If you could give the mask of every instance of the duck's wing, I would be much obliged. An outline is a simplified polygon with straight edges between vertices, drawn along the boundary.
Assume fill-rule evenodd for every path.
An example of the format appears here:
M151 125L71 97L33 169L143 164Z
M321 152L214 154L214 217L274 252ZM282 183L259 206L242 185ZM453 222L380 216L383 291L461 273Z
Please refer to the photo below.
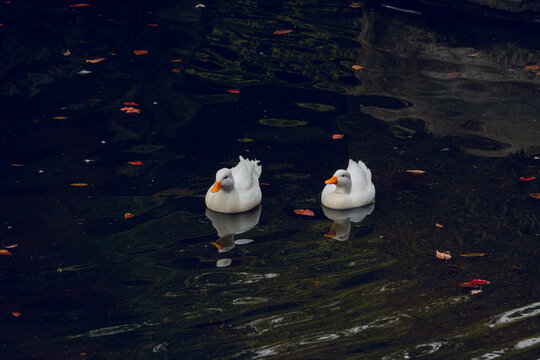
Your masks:
M240 161L236 166L231 169L235 182L235 186L239 189L248 189L252 187L254 182L258 182L258 178L262 172L262 167L258 164L259 160L253 160L245 159L241 156L239 156Z
M351 175L351 183L356 184L362 188L367 187L371 183L372 175L370 169L361 161L356 162L351 159L350 158L349 163L347 170Z

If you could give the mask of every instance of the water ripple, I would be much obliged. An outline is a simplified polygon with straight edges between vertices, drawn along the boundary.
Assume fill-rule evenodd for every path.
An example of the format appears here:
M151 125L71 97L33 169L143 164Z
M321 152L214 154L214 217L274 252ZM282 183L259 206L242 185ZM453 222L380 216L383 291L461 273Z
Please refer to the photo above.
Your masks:
M512 323L527 318L533 317L540 314L540 301L535 303L531 304L518 308L508 311L496 316L488 322L487 326L493 328L500 325Z

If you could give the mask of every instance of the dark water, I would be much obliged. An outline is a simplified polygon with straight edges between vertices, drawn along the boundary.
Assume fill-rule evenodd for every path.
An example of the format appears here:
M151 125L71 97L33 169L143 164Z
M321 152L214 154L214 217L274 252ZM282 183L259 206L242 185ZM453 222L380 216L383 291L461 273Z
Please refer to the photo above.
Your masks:
M1 306L0 357L8 359L140 359L155 358L186 359L448 359L537 358L540 351L540 304L539 281L540 201L528 195L540 192L540 162L539 73L533 65L540 64L539 22L504 12L490 16L407 3L408 12L370 3L354 8L341 1L293 2L214 1L202 7L191 1L88 2L88 7L69 7L70 2L14 0L0 4L2 170L0 239L13 256L0 256ZM218 168L235 164L239 155L262 160L264 182L262 207L239 218L205 213L204 196ZM333 223L320 208L319 197L324 182L336 169L345 166L349 157L367 162L377 190L376 205ZM489 280L476 296L458 284L474 279ZM123 102L135 102L141 114L123 114ZM436 248L454 255L447 261L435 259ZM313 209L314 217L296 215L293 209ZM232 236L226 226L241 228L244 233ZM486 253L481 257L460 257L469 253ZM408 174L409 169L425 170L424 174ZM342 140L332 140L332 134L345 134ZM132 50L148 50L148 54L135 55ZM86 59L108 58L95 64ZM273 34L277 30L293 30L286 34ZM323 236L333 228L335 238Z

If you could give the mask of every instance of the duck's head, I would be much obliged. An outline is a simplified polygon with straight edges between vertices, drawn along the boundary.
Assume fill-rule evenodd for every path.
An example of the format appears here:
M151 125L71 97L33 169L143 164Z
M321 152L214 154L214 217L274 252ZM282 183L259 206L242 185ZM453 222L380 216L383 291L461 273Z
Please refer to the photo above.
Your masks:
M224 169L220 169L216 174L216 177L214 186L212 187L211 192L213 193L217 192L223 188L223 189L227 191L232 189L234 186L234 179L231 170L227 168L222 168Z
M351 186L351 177L349 172L345 170L339 169L341 170L337 170L331 178L325 181L326 184L334 184L338 187L342 187L347 188Z

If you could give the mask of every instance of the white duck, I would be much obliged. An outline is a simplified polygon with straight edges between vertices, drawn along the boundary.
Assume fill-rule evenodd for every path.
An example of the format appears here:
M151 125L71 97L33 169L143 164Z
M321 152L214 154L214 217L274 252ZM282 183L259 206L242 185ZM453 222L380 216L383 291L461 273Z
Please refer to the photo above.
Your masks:
M217 171L215 183L209 188L206 194L205 199L206 206L211 210L223 213L238 213L245 212L254 208L261 202L262 196L259 184L259 178L263 168L258 164L259 160L253 160L245 159L240 155L240 161L234 168L223 168Z
M361 161L356 162L350 159L347 170L337 170L331 178L325 181L326 185L321 194L321 201L324 206L333 209L349 209L364 206L373 202L375 198L375 187L371 180L372 176L370 171L365 164Z

